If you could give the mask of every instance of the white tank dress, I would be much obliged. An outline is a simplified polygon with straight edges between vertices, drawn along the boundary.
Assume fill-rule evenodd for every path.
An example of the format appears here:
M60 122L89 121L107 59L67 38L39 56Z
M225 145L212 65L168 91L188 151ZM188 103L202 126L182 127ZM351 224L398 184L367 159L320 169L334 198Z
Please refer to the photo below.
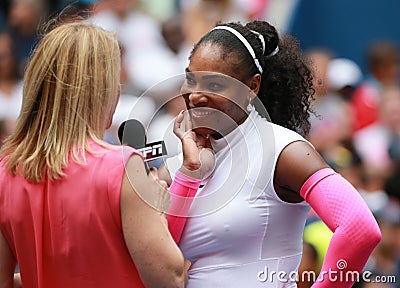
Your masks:
M310 207L304 202L293 204L282 201L274 191L273 178L277 158L286 145L295 141L306 141L302 136L290 130L269 122L253 109L246 121L222 139L212 141L213 148L216 153L216 166L213 173L202 184L193 201L183 234L179 245L186 259L190 260L192 264L189 270L189 288L240 287L296 287L295 281L302 252L302 236L305 223ZM165 161L172 175L180 165L179 156Z

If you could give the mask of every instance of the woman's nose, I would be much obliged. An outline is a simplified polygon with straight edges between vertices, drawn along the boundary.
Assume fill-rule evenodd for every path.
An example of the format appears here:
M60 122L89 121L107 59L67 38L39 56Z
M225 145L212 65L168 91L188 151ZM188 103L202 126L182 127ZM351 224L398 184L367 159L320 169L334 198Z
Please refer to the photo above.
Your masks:
M207 97L204 93L195 91L194 91L189 94L189 102L195 106L196 106L207 103L208 102L208 98Z

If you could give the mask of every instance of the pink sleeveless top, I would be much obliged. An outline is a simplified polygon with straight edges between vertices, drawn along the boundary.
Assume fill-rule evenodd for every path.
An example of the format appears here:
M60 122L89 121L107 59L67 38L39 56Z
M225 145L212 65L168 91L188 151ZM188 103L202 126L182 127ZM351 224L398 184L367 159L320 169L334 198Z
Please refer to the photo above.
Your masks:
M143 287L124 240L121 223L120 210L120 193L124 171L124 165L130 155L136 153L134 149L128 147L116 146L112 148L104 148L91 140L90 146L96 153L86 153L87 165L78 164L71 160L65 170L66 176L59 180L53 181L47 180L39 184L32 184L19 175L13 176L5 171L4 162L0 162L0 228L10 246L19 265L24 287L55 287L60 288L83 287L87 288L132 287Z

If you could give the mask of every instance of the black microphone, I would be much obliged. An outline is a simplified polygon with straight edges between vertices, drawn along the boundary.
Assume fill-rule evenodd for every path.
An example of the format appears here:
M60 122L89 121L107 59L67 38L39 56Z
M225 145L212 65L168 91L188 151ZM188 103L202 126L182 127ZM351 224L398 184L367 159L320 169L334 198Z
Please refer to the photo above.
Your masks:
M135 119L128 119L120 124L118 131L118 137L121 143L121 144L125 144L136 149L143 157L146 164L146 169L157 166L155 160L159 159L168 154L167 153L165 142L163 140L149 143L145 144L147 139L145 129L142 123Z

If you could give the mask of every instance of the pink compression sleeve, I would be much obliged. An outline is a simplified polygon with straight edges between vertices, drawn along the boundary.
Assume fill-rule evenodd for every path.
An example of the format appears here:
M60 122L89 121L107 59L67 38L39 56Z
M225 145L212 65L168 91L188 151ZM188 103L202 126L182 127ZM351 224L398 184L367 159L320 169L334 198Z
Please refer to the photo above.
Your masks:
M190 206L202 180L196 179L186 175L180 171L178 171L175 176L173 182L170 187L171 201L167 216L168 226L170 232L173 238L178 245L186 222L186 221Z
M371 212L359 194L349 182L329 168L325 168L314 173L303 185L301 189L300 194L311 206L325 223L334 233L327 251L320 274L312 288L323 288L327 287L332 288L338 287L343 288L352 287L352 285L357 279L357 273L361 277L360 273L374 248L379 242L381 238L381 234L378 226Z

